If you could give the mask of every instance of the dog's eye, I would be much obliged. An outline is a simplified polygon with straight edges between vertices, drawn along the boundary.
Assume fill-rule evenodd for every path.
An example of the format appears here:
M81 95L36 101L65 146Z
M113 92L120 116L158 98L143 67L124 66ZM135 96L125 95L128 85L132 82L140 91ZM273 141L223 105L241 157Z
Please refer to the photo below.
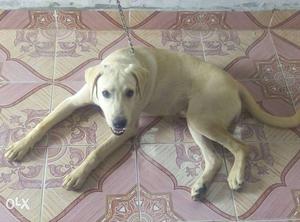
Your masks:
M126 91L126 96L129 98L133 96L134 95L134 91L130 89Z
M110 98L111 94L109 91L105 90L103 91L102 92L103 97L108 98Z

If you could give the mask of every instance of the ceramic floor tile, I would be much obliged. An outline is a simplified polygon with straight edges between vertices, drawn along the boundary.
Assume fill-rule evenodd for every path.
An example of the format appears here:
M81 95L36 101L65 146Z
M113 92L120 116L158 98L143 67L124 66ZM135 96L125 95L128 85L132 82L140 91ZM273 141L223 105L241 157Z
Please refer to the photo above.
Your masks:
M190 192L190 188L197 177L201 175L203 171L204 163L199 147L191 143L178 143L174 144L141 144L138 150L138 164L140 187L140 193L142 204L141 211L145 218L150 218L154 221L159 221L162 219L173 221L191 221L214 220L235 220L235 212L231 194L226 181L227 176L225 166L219 172L209 188L206 200L202 202L196 202L191 200Z
M132 29L175 29L204 30L227 29L234 29L238 30L266 28L269 24L272 16L272 11L251 13L247 12L216 12L182 11L171 11L131 10L129 22Z
M133 37L143 43L144 46L151 47L168 49L168 50L184 52L191 55L196 56L203 59L203 50L200 32L192 30L141 30L139 29L134 31Z
M1 103L0 120L0 143L2 146L6 146L21 139L30 131L49 113L51 101L51 92L52 88L51 85L44 84L40 83L7 83L0 88ZM46 144L46 138L44 137L40 144Z
M30 81L34 82L41 81L48 81L52 80L54 69L55 32L55 30L28 29L21 30L0 30L0 58L2 78L7 81Z
M234 192L234 198L239 218L243 220L277 220L297 218L298 206L297 198L299 198L298 190L300 185L298 175L300 164L299 157L299 143L289 144L291 143L249 143L250 153L247 162L245 174L245 182L240 192ZM233 162L233 156L226 151L226 162L230 170Z
M152 124L151 123L148 130L147 130L141 135L140 142L144 144L149 144L147 143L155 144L157 143L162 144L166 144L178 142L193 142L193 140L190 134L185 118L171 117L164 117L166 118L158 119L154 120Z
M106 139L112 134L111 131L107 125L103 116L100 108L96 106L88 106L77 109L75 112L53 128L53 129L49 131L49 146L66 145L94 145L99 144ZM53 87L52 104L52 110L61 102L65 99L69 97L80 89L85 82L64 82L64 84L58 84Z
M141 10L131 10L130 13L129 22L129 26L133 29L168 29L174 26L175 23L178 18L178 12L173 12L169 11L169 12L164 11L160 12L161 11Z
M137 185L135 165L135 156L131 144L127 143L118 149L96 168L96 170L91 174L81 190L77 191L67 191L61 187L64 176L79 165L94 148L91 146L64 146L52 147L48 149L48 161L47 174L45 184L46 187L44 197L42 221L72 221L76 220L93 221L125 221L117 218L137 217L139 208L135 207L137 202L137 196L135 192Z
M299 107L299 89L300 67L300 59L299 61L300 52L299 48L300 44L300 32L297 30L273 30L272 33L272 37L278 56L280 64L280 68L285 78L286 83L293 100L296 109L300 108Z
M247 16L256 24L261 27L263 27L265 28L270 26L271 21L273 18L274 12L272 11L254 11L250 12L246 12Z
M54 10L45 10L41 11L37 10L26 10L20 9L22 10L1 10L0 13L0 29L51 29L55 28L55 21Z
M1 165L0 172L0 203L1 201L0 217L6 221L26 221L39 222L40 218L42 198L45 161L45 157L46 151L45 147L37 147L30 152L30 153L26 155L22 162L8 162L4 156L4 149L0 149L0 154L1 158L0 165Z
M90 66L98 63L112 51L113 51L115 45L119 45L115 49L119 48L122 46L127 46L127 41L122 31L98 31L82 30L62 29L57 30L56 60L56 62L54 78L58 81L66 80L71 81L80 81L84 80L84 70Z
M241 81L241 84L245 86L251 93L254 97L256 101L263 109L272 114L278 116L289 116L295 113L291 97L285 83L284 79L278 81L270 79L271 80L253 80Z
M266 78L272 78L273 76L271 72L273 63L277 64L276 52L272 43L271 37L268 31L260 30L245 31L227 30L218 30L214 31L201 32L202 36L205 54L205 60L222 68L229 72L235 79L256 79L265 77ZM263 72L265 76L260 75ZM266 71L262 68L268 69Z
M88 29L95 30L118 30L122 29L122 22L120 18L119 12L116 10L105 10L100 11L90 10L85 10L80 12L80 16L79 18L81 23L85 25ZM71 16L73 21L78 12L60 11L60 14L64 15L67 14L67 18ZM128 26L129 23L129 12L128 10L124 10L125 21ZM67 29L70 26L66 26Z
M30 18L29 11L27 10L5 10L0 12L0 29L19 29L26 28L30 22Z
M272 30L271 32L272 40L273 40L280 63L280 67L286 78L299 78L300 76L300 62L299 58L300 52L299 45L300 47L300 31L292 30L285 30L279 29L281 30Z
M299 11L293 10L279 10L275 11L273 16L271 26L269 26L273 29L275 28L290 29L297 29L299 28L300 20L300 15Z

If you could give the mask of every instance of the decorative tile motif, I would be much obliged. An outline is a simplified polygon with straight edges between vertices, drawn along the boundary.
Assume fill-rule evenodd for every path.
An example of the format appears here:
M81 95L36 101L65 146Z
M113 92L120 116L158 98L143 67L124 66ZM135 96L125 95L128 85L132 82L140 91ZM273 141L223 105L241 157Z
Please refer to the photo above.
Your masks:
M247 54L255 50L249 51L253 48L262 50L259 46L263 46L264 48L268 48L268 51L263 53L263 54L275 52L272 48L272 44L269 38L266 33L260 30L250 31L223 30L222 30L210 30L201 32L203 41L203 46L204 48L206 61L217 65L222 68L226 70L233 64L237 61L242 60L248 59ZM239 75L247 75L243 73ZM248 68L247 66L244 68Z
M23 137L46 116L49 111L50 106L51 92L51 87L42 87L37 84L26 84L10 84L0 89L0 94L3 99L1 104L0 129L0 142L2 146L7 146L13 142L15 142ZM41 144L45 144L46 140L42 140Z
M256 63L257 69L257 71L253 76L254 79L258 79L255 82L262 87L266 98L275 98L277 97L291 104L291 98L288 90L287 89L285 80L283 74L284 67L278 63L278 61L274 57L269 61L260 61Z
M190 29L194 30L219 29L227 29L228 27L225 23L224 21L225 17L225 12L180 12L182 13L178 13L176 22L172 27L172 28L177 29Z
M1 218L11 218L14 216L24 221L40 221L41 200L42 196L43 181L45 162L45 147L38 147L26 156L22 163L8 162L4 156L4 149L0 149L0 164L1 168L0 173L0 186Z
M299 110L300 106L300 87L299 89L300 79L298 78L289 78L291 79L286 79L287 86L291 94L293 101L296 110Z
M56 24L55 13L54 11L30 11L30 23L27 27L27 28L32 29L54 29L56 28Z
M190 191L190 187L197 177L199 177L203 172L201 164L202 155L195 154L191 157L195 159L180 162L179 158L183 155L176 154L176 148L174 144L141 144L138 154L138 164L140 175L140 182L142 187L145 188L152 193L169 193L172 199L173 211L182 218L187 221L194 220L215 220L234 219L235 217L234 208L231 196L231 192L228 188L226 180L226 176L227 176L225 167L222 168L208 190L208 194L206 199L203 203L197 202L191 202ZM192 144L182 144L187 149L196 146ZM194 170L190 171L185 169L192 169L194 166ZM191 210L196 208L197 211Z
M177 221L182 219L173 212L170 197L168 193L151 194L142 187L139 188L135 187L126 195L116 195L107 197L107 205L108 207L105 218L99 221L129 221L127 222L143 221L147 222L154 221ZM137 194L139 191L139 199L137 199L138 195ZM139 212L141 209L141 215Z
M248 144L250 148L250 153L246 169L246 180L242 192L234 192L234 196L237 208L237 212L241 219L279 219L287 217L287 212L282 209L280 204L273 206L272 203L277 203L267 199L275 197L280 190L284 188L281 195L287 192L293 187L299 187L299 182L295 179L291 179L288 177L292 176L289 172L293 170L299 170L299 155L298 144L253 143L255 144ZM290 199L290 195L285 195L285 197L281 197L282 203L290 203L282 206L286 206L286 209L290 209L293 203ZM226 155L227 164L231 169L233 159L231 159L232 155ZM274 207L278 209L282 214L274 213ZM264 210L264 214L260 212Z
M203 56L203 52L201 38L200 32L189 31L183 30L174 30L176 31L170 30L166 30L161 32L162 36L162 37L161 41L163 46L170 49L170 50L186 52L187 53L196 56Z
M87 29L87 27L82 23L81 18L81 11L63 11L59 10L58 12L57 10L57 23L58 29Z
M90 176L80 191L67 191L61 187L63 179L70 171L79 166L86 157L95 147L93 146L73 146L49 147L48 152L48 164L45 183L46 185L43 209L42 221L52 221L65 220L63 221L77 220L100 221L101 218L104 218L107 211L106 201L108 196L112 196L125 195L137 185L135 167L135 156L133 152L131 143L127 143L121 147L96 168L94 172ZM122 183L119 182L121 179Z
M31 76L33 75L44 81L52 80L54 69L54 61L55 39L55 31L51 30L0 30L0 42L1 60L6 61L3 68L8 68L15 72L9 79L20 81L29 80L29 77L26 75L23 80L18 72L25 70L26 74L31 71ZM18 63L18 66L14 66L13 63ZM19 75L18 79L14 76L18 76Z
M54 78L59 81L62 81L83 68L87 65L97 60L99 61L103 58L103 54L112 47L121 41L123 38L122 36L123 32L119 31L99 31L99 32L84 30L70 30L64 29L57 31L57 40L56 57L59 58L56 62L56 68ZM84 75L81 72L82 80ZM122 45L125 46L126 44Z
M255 29L267 28L271 20L273 13L268 11L264 12L209 12L187 11L181 11L177 12L171 11L136 11L134 10L130 12L130 18L129 22L132 29L178 29L203 30L226 29L248 30Z
M27 55L34 58L41 57L54 57L55 41L55 31L51 31L33 30L24 31L26 30L21 30L16 32L16 37L14 41L14 43L15 47L19 48L20 52L20 53L24 53L29 54ZM42 35L46 39L42 40L41 40Z
M83 107L77 110L69 117L57 125L49 131L49 145L51 146L60 147L64 145L92 145L101 144L102 141L104 141L112 134L103 117L102 112L100 108L95 106L90 106L88 107ZM61 102L66 98L70 96L76 92L68 92L65 88L54 86L53 88L52 101L53 109Z
M205 164L199 148L194 142L183 118L163 118L144 116L140 120L138 139L129 142L116 151L93 172L82 189L78 192L66 191L61 186L64 176L80 165L87 155L111 134L101 114L101 110L96 107L84 107L53 128L22 163L10 163L2 156L8 145L24 136L64 99L77 92L84 84L84 69L97 64L114 50L128 45L117 10L91 11L33 11L12 11L0 11L0 114L0 203L0 217L10 221L183 221L215 220L219 221L240 219L245 220L280 220L299 219L299 179L300 159L299 152L300 136L299 129L278 129L264 125L243 112L233 132L235 137L249 144L251 150L246 167L246 181L242 192L230 192L226 179L233 160L232 155L215 143L215 152L226 161L208 190L207 197L203 202L192 202L190 196L190 187L203 172ZM268 112L280 116L292 115L299 106L300 43L299 38L299 13L295 11L273 12L192 12L133 11L125 10L125 16L130 28L134 46L158 47L188 53L224 68L236 79L246 86L261 107ZM28 198L31 211L20 207L9 209L5 206L7 199Z

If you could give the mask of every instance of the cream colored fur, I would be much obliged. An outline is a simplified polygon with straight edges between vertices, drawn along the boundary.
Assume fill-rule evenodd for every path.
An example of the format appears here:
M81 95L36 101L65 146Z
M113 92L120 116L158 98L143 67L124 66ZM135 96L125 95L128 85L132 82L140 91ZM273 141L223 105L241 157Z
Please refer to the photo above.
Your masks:
M157 116L182 115L186 117L189 129L193 138L201 150L205 161L205 170L192 187L191 194L194 200L201 199L214 176L218 171L222 162L214 152L212 145L212 141L218 142L228 149L234 156L235 160L228 177L229 187L234 190L239 189L244 181L245 159L247 155L247 146L228 133L227 129L234 118L241 113L242 102L253 116L265 123L278 127L296 127L300 121L300 112L291 117L275 117L263 111L244 87L237 82L227 73L213 65L202 61L192 56L181 53L176 53L161 49L135 48L135 55L131 55L128 49L121 49L114 52L105 59L98 65L87 69L85 76L86 83L79 92L65 100L60 104L24 138L10 146L5 155L9 160L20 160L49 129L72 113L77 108L90 104L99 105L103 111L108 126L114 129L113 122L118 116L126 117L127 122L125 132L119 136L112 134L107 140L102 142L84 161L78 168L65 177L63 186L67 189L79 189L93 169L114 150L136 134L137 130L137 124L139 117L142 112ZM125 95L129 88L135 93L130 98ZM106 90L110 92L110 98L105 98L102 93Z

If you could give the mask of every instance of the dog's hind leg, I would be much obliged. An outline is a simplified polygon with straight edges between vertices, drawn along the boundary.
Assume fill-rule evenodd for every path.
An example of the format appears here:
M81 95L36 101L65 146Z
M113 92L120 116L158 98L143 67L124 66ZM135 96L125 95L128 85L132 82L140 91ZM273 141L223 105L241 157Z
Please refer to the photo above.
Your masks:
M89 90L86 85L81 89L81 90L74 95L66 99L62 102L47 116L30 132L22 139L11 145L5 153L5 157L10 160L17 160L17 161L21 160L30 149L45 135L48 130L56 124L64 119L72 113L76 109L82 106L90 104Z
M193 130L193 129L189 127L190 132L193 138L196 143L200 148L205 162L205 166L204 171L200 178L197 179L193 185L191 189L191 195L193 200L199 200L203 199L204 195L206 194L207 188L213 179L215 175L219 170L221 166L222 162L219 157L215 154L213 144L211 140Z
M240 188L244 181L244 172L246 163L246 159L248 152L248 147L241 142L234 138L226 129L215 122L207 120L208 119L200 121L202 120L193 122L188 120L190 127L196 133L203 135L208 138L222 145L230 151L234 156L235 160L231 170L228 177L228 182L229 186L232 190L236 190Z

